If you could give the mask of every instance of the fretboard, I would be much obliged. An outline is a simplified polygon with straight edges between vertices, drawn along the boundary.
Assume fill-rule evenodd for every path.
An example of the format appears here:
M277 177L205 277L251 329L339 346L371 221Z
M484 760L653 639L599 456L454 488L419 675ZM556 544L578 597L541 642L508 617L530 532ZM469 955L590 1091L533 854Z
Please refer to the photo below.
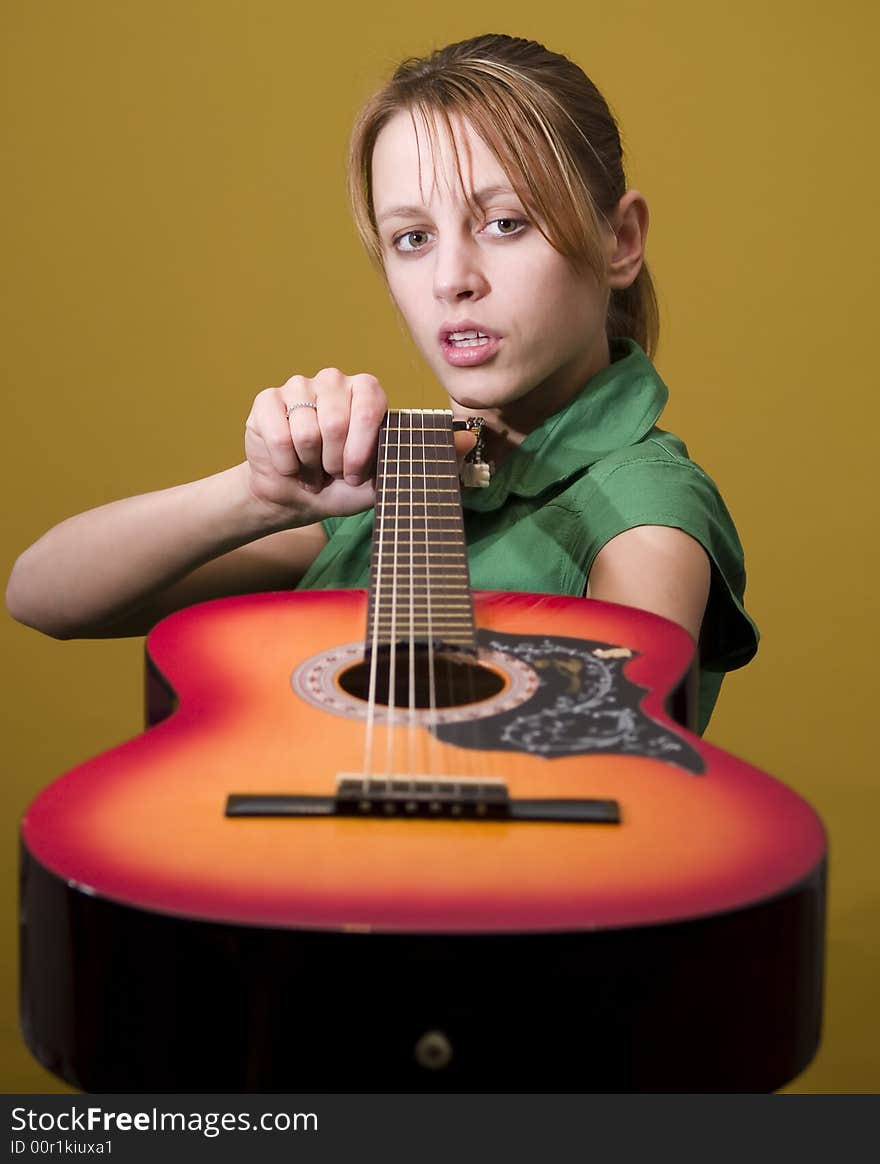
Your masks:
M373 534L367 632L367 648L395 643L440 644L475 650L475 633L451 410L390 410L380 431L377 468L377 494Z

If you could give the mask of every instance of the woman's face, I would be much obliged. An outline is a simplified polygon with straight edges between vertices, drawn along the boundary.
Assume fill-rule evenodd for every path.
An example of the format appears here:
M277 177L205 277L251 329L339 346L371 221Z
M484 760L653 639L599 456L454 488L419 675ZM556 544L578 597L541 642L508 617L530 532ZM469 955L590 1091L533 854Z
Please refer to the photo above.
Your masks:
M464 184L483 212L473 218L460 191L451 144L441 132L439 152L432 165L431 144L421 123L415 131L409 112L401 111L388 122L377 137L372 160L373 195L387 280L394 300L421 352L451 399L456 416L492 410L526 431L563 406L609 359L605 328L608 294L592 274L578 275L530 221L496 158L467 122L454 120ZM482 363L456 367L440 330L468 319L501 337ZM478 193L496 185L505 188L477 199ZM420 182L419 157L429 189ZM613 234L608 231L608 255L612 252ZM465 350L478 353L480 347L470 345Z

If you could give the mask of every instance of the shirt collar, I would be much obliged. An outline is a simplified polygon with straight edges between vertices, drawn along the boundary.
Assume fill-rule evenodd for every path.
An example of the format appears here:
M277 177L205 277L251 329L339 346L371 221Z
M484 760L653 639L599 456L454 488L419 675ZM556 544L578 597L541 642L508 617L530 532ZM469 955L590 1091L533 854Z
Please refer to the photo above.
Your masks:
M589 380L576 396L529 434L523 442L501 465L486 488L467 488L462 491L463 507L467 510L487 511L500 507L510 494L533 497L582 471L611 452L637 443L653 428L668 399L668 391L649 358L636 341L624 338L612 340L610 352L612 362Z

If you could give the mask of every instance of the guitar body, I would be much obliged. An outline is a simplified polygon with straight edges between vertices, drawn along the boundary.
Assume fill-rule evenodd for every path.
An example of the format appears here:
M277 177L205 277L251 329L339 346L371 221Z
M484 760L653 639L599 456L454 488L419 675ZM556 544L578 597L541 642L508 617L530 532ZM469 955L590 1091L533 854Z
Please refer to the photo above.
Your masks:
M614 604L544 595L475 593L480 671L495 678L494 693L449 697L437 708L373 709L347 688L362 653L367 594L349 590L251 595L205 603L168 616L147 637L150 730L56 779L30 806L22 827L22 1016L26 1040L40 1062L82 1090L103 1092L460 1091L771 1091L806 1067L819 1041L823 965L825 836L814 810L780 782L692 735L669 711L686 718L694 676L694 644L684 630L654 615ZM480 819L456 798L486 778L522 805L577 801L616 805L617 820ZM375 784L392 775L388 798L363 798L361 816L325 812L341 774L363 773L367 762ZM229 815L230 796L267 802L295 794L325 808L310 815ZM452 807L431 802L431 778L454 790Z

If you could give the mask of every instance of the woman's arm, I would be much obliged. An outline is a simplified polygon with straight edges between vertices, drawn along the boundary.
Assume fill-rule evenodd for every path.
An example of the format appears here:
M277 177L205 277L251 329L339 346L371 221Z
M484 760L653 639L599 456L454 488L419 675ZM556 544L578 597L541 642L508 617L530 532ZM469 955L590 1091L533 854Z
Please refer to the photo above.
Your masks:
M278 531L278 514L254 497L249 488L246 463L201 480L113 502L69 518L55 526L19 556L13 568L6 591L7 608L15 619L59 639L145 634L160 617L189 604L229 594L293 586L326 542L320 523Z
M320 520L360 512L375 504L374 470L378 431L388 403L377 378L364 373L350 377L331 367L310 378L294 375L280 388L265 388L255 399L245 426L246 462L201 480L113 502L62 521L21 554L14 566L6 592L7 607L14 618L56 638L119 636L145 633L157 619L184 605L216 596L294 585L326 542Z
M595 557L584 596L638 608L660 615L683 626L698 644L710 587L711 571L709 557L700 543L682 530L673 526L641 525L624 531L609 540Z

